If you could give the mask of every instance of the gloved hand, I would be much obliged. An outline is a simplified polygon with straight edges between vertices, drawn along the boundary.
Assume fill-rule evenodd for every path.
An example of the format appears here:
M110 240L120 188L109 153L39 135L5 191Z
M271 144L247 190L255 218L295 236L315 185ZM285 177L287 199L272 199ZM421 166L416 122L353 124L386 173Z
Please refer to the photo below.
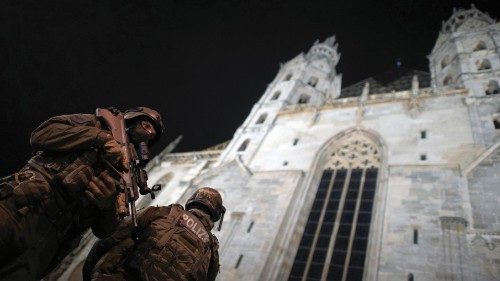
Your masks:
M81 196L82 192L87 189L88 184L94 175L94 171L89 165L85 164L78 160L77 160L61 172L56 177L60 179L62 186L67 190L70 195L77 197Z
M92 177L88 185L88 188L85 193L90 202L94 204L98 209L105 209L109 208L114 205L116 198L117 191L119 184L115 179L110 176L108 171L104 171L97 177Z
M128 162L129 162L125 154L124 154L120 144L114 139L109 139L103 146L105 152L104 157L107 161L109 161L112 165L116 165L120 170L124 171L128 171Z

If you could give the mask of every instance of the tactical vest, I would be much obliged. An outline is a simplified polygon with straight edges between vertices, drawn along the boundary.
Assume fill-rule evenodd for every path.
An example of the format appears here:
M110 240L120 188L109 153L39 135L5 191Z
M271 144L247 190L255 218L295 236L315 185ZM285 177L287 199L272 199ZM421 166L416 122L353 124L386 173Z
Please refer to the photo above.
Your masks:
M84 214L85 208L81 207L87 203L82 199L84 190L66 190L60 185L58 176L72 165L79 165L81 154L75 153L56 154L56 153L39 152L29 160L27 165L18 172L4 178L0 179L0 200L9 200L10 203L4 202L7 206L18 209L18 213L26 215L26 212L44 213L50 221L55 230L58 248L50 249L54 251L45 253L45 259L51 262L45 268L38 268L40 276L47 274L52 269L72 250L80 243L82 230L88 228L91 222L88 214Z
M142 275L143 280L206 280L210 264L214 254L218 247L218 243L213 235L193 213L184 210L181 205L173 204L167 217L161 218L154 221L149 225L149 230L141 235L145 240L137 246L135 253L138 253L132 261L131 267L137 266Z

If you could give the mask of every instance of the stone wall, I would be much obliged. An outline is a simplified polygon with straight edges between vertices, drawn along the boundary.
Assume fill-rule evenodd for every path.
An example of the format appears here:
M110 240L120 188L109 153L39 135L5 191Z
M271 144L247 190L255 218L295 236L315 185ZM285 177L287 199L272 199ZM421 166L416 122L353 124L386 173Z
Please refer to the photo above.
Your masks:
M181 201L185 201L196 188L203 186L211 186L218 189L223 195L226 213L221 231L213 231L220 241L220 250L221 272L217 280L262 280L260 275L266 264L266 260L285 250L287 245L283 245L279 242L281 238L285 238L282 233L282 225L286 223L285 219L289 205L293 209L292 201L296 188L301 182L303 175L301 171L257 172L250 174L233 161L218 168L208 175L200 177L194 180L194 184L188 191Z
M474 169L469 177L469 185L468 189L470 194L470 199L472 208L473 220L473 227L478 230L488 232L500 233L500 192L499 188L500 178L500 163L496 162L497 163L486 163L479 166Z
M385 219L380 256L380 264L378 280L407 280L409 273L413 274L416 280L470 280L466 258L465 226L466 222L464 206L466 185L460 174L458 169L451 167L424 166L420 167L402 166L390 167L388 189L388 196L390 196L385 209ZM448 218L458 220L463 224L458 227L446 224ZM414 241L414 231L418 232L418 241Z

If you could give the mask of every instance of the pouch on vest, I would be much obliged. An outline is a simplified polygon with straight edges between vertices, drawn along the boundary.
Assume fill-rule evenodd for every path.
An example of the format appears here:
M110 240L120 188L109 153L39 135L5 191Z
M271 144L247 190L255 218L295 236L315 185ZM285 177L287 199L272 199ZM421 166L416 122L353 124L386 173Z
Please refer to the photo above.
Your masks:
M4 179L1 179L0 182L0 200L3 199L10 197L13 193L13 188L12 186L9 182L5 181L1 181Z
M51 191L48 183L43 176L39 175L34 171L26 169L12 175L8 177L8 181L4 182L2 185L6 184L12 188L12 192L11 194L14 198L16 205L20 206L24 206L30 204L36 204L46 198Z

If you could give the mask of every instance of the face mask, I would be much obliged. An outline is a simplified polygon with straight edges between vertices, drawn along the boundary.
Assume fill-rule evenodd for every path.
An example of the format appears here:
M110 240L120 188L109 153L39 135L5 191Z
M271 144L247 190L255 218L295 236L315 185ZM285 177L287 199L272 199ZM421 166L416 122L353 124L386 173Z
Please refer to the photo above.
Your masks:
M133 126L132 126L127 129L127 133L129 136L131 142L138 148L142 142L147 143L152 139L154 138L155 134L154 128L152 126L149 122L143 121L139 121L141 122L134 123Z

